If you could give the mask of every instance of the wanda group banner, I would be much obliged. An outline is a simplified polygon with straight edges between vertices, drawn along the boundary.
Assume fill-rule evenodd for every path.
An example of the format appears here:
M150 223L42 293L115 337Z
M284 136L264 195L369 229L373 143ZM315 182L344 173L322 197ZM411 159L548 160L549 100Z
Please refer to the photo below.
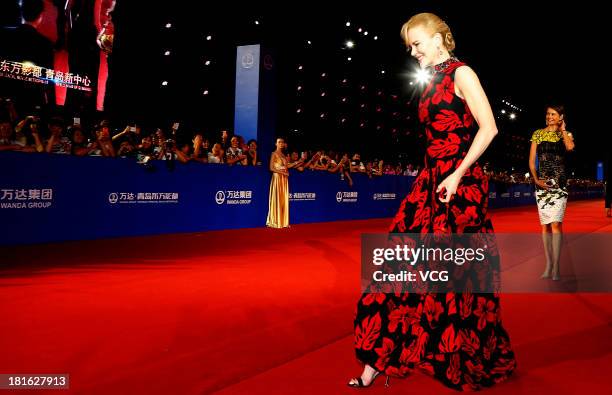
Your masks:
M0 154L0 168L7 169L0 182L0 219L2 223L0 245L25 244L60 241L258 227L266 226L270 173L265 167L248 167L193 163L170 165L163 160L146 167L131 159L110 159L99 157L77 157L57 155L4 152ZM307 171L302 173L290 172L290 220L291 224L358 219L393 217L415 178L400 176L384 176L371 179L359 174L353 176L354 185L350 187L338 174ZM536 203L531 185L507 185L490 183L489 207L505 207ZM601 196L602 191L585 190L571 192L570 198L588 198Z

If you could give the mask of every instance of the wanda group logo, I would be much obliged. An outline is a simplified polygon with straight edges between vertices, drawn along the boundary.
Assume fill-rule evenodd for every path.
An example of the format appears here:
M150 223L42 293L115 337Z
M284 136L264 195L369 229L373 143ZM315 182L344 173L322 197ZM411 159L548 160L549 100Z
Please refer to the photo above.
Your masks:
M116 204L118 202L119 198L118 194L116 193L110 193L108 199L109 203L114 204Z
M255 63L253 54L251 52L247 52L249 53L244 54L242 58L242 64L243 68L248 69L252 68L254 66L254 62Z
M225 193L222 191L218 191L215 196L215 199L216 203L220 205L224 203L226 198Z

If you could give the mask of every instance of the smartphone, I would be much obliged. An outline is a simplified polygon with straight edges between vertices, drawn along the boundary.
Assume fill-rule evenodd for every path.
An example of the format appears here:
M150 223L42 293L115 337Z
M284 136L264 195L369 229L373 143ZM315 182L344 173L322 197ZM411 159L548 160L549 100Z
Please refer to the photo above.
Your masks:
M76 125L80 125L80 119L79 117L75 117L74 119L73 117L73 124Z
M130 132L136 132L136 128L137 127L133 126L129 128Z

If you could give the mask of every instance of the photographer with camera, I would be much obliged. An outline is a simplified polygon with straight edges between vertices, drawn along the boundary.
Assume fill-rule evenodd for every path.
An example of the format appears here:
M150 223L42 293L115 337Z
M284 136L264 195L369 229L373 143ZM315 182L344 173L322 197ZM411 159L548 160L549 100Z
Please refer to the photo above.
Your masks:
M15 130L15 141L22 146L21 151L26 152L44 152L45 150L40 138L40 118L37 116L30 115L16 125Z
M226 154L226 163L229 165L237 164L240 165L247 165L247 157L239 146L239 139L237 136L233 136L230 141L231 141L231 146L227 149Z
M121 144L126 141L133 147L136 147L141 140L142 136L142 132L141 128L138 124L134 123L130 123L125 127L123 131L114 135L112 139L113 144Z
M110 135L110 126L108 120L104 120L98 124L96 128L96 140L98 147L101 151L101 155L105 157L115 157L116 155L112 142Z
M51 135L46 142L46 147L45 151L48 153L61 154L70 154L71 150L71 142L67 137L63 135L64 131L64 122L61 118L57 117L52 117L48 123L48 128Z
M196 134L192 140L193 144L193 153L191 156L192 160L202 163L208 163L208 158L210 150L209 151L210 144L209 140L204 138L202 134Z

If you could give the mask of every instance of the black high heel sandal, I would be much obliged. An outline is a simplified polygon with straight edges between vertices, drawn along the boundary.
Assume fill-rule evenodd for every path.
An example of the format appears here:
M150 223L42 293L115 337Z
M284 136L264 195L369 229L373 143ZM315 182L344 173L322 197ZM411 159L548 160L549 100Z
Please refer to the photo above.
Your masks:
M368 385L364 385L363 380L359 377L351 379L351 381L357 381L355 382L351 382L347 383L348 386L354 388L366 388L371 386L379 375L381 375L381 373L380 372L376 372L373 377L371 381ZM385 384L384 385L385 387L389 387L390 376L386 376Z

